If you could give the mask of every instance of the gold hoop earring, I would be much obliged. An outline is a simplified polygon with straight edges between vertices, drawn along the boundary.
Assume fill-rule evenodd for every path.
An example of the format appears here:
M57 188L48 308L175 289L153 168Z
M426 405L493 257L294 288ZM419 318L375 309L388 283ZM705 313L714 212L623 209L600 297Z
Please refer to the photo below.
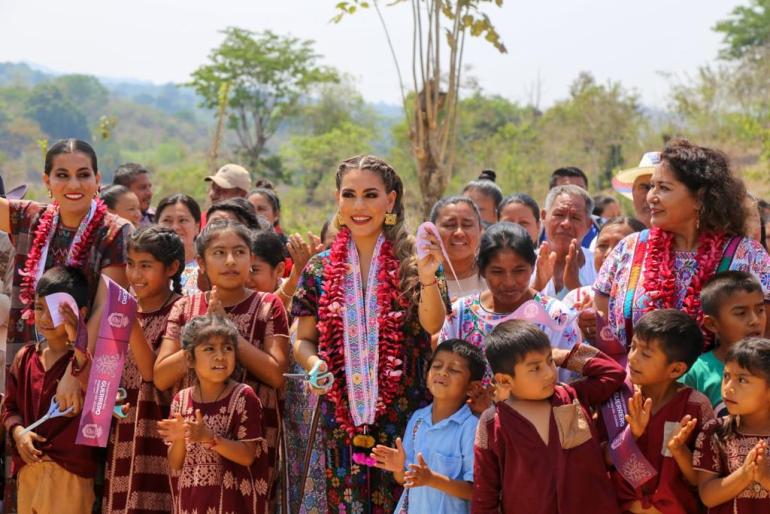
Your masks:
M397 220L397 215L394 213L386 213L385 215L384 224L390 226L392 226L396 224Z

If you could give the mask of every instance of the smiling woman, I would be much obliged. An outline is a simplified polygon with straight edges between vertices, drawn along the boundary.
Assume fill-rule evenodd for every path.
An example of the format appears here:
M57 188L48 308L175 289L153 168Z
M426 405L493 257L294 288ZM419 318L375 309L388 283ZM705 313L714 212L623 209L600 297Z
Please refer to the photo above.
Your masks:
M13 356L23 344L36 340L33 328L34 314L30 308L36 283L42 272L56 265L69 265L81 269L87 277L89 288L89 309L91 313L101 273L105 274L123 286L128 287L125 272L125 242L132 229L130 222L106 211L106 206L96 198L101 176L98 171L96 154L89 144L81 140L69 139L57 142L47 152L42 180L53 202L48 205L30 201L0 199L0 230L10 233L16 251L16 255L8 338L8 363L12 362Z
M439 200L433 207L430 213L430 219L437 227L448 257L449 263L457 275L457 281L453 280L447 282L449 294L452 301L462 295L475 294L487 288L483 278L479 274L476 260L482 229L482 225L480 213L473 200L465 196L455 196ZM448 267L444 261L444 269Z
M759 243L745 236L744 186L732 173L726 156L718 151L695 145L685 140L673 140L662 153L660 162L654 169L647 199L650 209L652 229L628 236L618 244L604 262L594 285L596 310L607 313L610 326L621 341L630 344L634 325L643 314L655 309L672 308L684 310L702 326L703 314L700 303L701 286L718 271L739 270L753 274L761 283L766 302L770 300L770 257Z

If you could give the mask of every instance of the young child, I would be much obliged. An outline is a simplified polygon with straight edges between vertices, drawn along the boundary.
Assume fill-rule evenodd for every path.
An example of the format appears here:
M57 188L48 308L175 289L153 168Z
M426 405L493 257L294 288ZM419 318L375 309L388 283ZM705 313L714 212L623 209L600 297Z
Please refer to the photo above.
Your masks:
M475 443L473 496L471 510L475 514L499 513L514 514L546 513L581 514L588 512L610 514L620 512L608 477L599 440L588 407L605 401L622 385L625 375L623 367L591 346L577 344L570 350L552 349L548 337L535 326L519 319L500 323L487 338L485 352L493 371L499 398L506 398L484 412L479 420ZM557 365L582 374L584 378L569 384L557 384Z
M695 321L685 313L674 309L651 311L640 319L635 327L628 360L631 381L638 389L629 402L627 420L640 451L658 474L636 489L632 486L615 470L612 475L621 506L629 512L641 512L652 507L663 514L698 513L699 509L698 499L693 488L696 484L696 476L692 466L692 449L703 424L714 418L710 402L703 394L677 382L697 358L703 346L702 334Z
M159 430L168 444L168 458L173 477L174 513L193 512L212 514L260 514L266 512L268 488L267 445L262 436L262 412L261 403L250 386L230 379L235 370L239 335L236 326L224 317L214 315L193 318L186 326L182 336L182 343L188 365L195 371L196 385L182 390L175 396L171 406L171 419L158 422Z
M134 227L139 227L142 217L142 213L139 200L135 193L130 190L126 187L121 185L109 185L100 191L99 196L104 201L107 206L109 211L131 222Z
M729 415L706 424L697 439L692 465L697 470L700 499L708 507L708 514L765 514L770 512L770 457L767 452L770 445L770 339L748 338L733 346L726 355L722 393Z
M470 501L473 491L473 462L474 440L478 420L472 413L467 403L469 390L474 383L479 385L483 378L486 366L481 350L465 341L454 338L440 343L430 360L427 377L428 388L433 396L433 402L412 415L407 425L403 440L396 439L396 449L380 445L374 448L372 453L379 468L393 472L396 481L406 486L395 512L424 513L470 513Z
M716 348L701 355L682 379L683 383L703 393L709 398L717 416L723 416L727 414L722 398L721 389L725 358L729 350L740 340L747 337L760 337L764 335L766 323L766 316L763 290L758 280L751 274L741 271L726 271L713 276L702 288L701 297L705 328L716 336Z
M92 447L75 444L81 416L52 418L23 435L23 429L42 417L49 409L59 381L73 358L72 344L77 334L77 315L67 305L59 305L59 311L66 322L55 327L44 297L54 293L65 292L75 298L81 318L86 315L89 296L87 280L79 269L59 266L50 269L42 275L36 287L35 308L35 329L40 340L26 345L16 355L7 377L5 402L2 413L3 424L12 442L12 474L18 474L17 507L20 514L49 512L79 514L91 512L95 497L93 485L96 471L96 455Z
M208 223L198 236L196 242L200 270L208 277L212 285L212 291L183 297L172 308L155 365L153 379L156 387L162 391L178 385L186 386L184 380L189 377L185 358L180 342L181 329L193 317L208 313L229 318L238 329L240 342L237 357L241 370L236 378L252 387L262 403L264 418L264 435L268 443L270 468L270 488L276 478L280 417L279 390L284 386L284 377L288 364L288 328L286 312L280 300L274 294L250 290L246 286L253 258L252 249L252 232L240 223L224 220Z
M120 385L127 391L126 403L128 408L126 418L114 420L109 442L105 478L105 494L102 504L103 514L131 513L168 513L172 507L172 499L167 478L166 447L157 430L156 422L167 417L169 398L159 394L151 381L143 380L134 352L128 351ZM128 241L126 274L130 285L136 296L139 308L137 318L153 356L158 351L171 308L180 297L181 286L180 278L184 265L184 244L173 230L155 225L143 228L133 233Z

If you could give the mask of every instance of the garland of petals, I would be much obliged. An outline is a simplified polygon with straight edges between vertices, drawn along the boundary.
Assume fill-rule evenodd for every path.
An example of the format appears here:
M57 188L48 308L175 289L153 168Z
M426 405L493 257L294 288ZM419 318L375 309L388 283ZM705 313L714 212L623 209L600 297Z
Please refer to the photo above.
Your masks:
M644 308L644 313L657 309L676 308L676 299L675 254L673 250L673 234L656 227L650 230L644 265L645 288L650 296L651 300ZM700 234L698 244L698 249L695 257L697 270L687 289L683 303L682 310L690 316L702 327L703 317L700 298L700 294L703 284L714 274L721 260L726 240L725 234L712 232Z
M34 324L34 311L33 307L37 282L37 272L43 248L56 229L59 210L59 203L55 201L49 204L33 229L35 236L26 258L25 269L20 272L21 280L19 298L25 307L21 317L26 320L27 324ZM82 267L86 259L96 234L96 229L100 226L108 208L101 199L97 199L94 214L78 241L74 241L68 252L66 265L77 267Z
M345 374L345 355L343 309L344 301L344 279L348 269L348 248L351 236L348 228L343 227L331 247L329 259L323 270L324 287L320 296L318 309L319 355L326 363L335 380L327 396L335 406L335 417L339 426L351 437L362 428L354 425L350 412L347 395L347 378ZM399 262L395 257L391 242L386 240L382 245L378 257L378 286L377 290L379 335L378 340L378 397L376 407L376 418L384 414L393 400L399 388L403 362L400 358L404 344L403 322L405 318L406 301L400 293L399 284ZM395 304L401 309L394 308Z

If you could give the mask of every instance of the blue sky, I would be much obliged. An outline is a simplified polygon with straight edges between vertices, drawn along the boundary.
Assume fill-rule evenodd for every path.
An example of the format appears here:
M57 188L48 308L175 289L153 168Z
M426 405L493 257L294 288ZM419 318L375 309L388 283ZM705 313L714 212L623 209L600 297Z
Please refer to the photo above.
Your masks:
M69 0L60 3L47 0L0 0L0 61L28 61L54 70L156 82L183 82L221 40L220 29L231 25L254 30L267 29L316 41L317 51L324 56L324 61L353 76L367 100L396 103L400 100L395 70L374 11L361 12L337 25L329 23L336 0L128 0ZM710 29L741 2L730 0L506 0L502 9L488 9L509 51L505 56L478 40L467 45L466 63L485 91L527 102L539 88L541 107L567 95L568 85L582 69L592 72L599 80L617 80L640 94L646 105L664 107L669 83L659 73L690 74L715 59L722 38ZM384 9L403 67L409 66L411 27L408 6L401 5Z

